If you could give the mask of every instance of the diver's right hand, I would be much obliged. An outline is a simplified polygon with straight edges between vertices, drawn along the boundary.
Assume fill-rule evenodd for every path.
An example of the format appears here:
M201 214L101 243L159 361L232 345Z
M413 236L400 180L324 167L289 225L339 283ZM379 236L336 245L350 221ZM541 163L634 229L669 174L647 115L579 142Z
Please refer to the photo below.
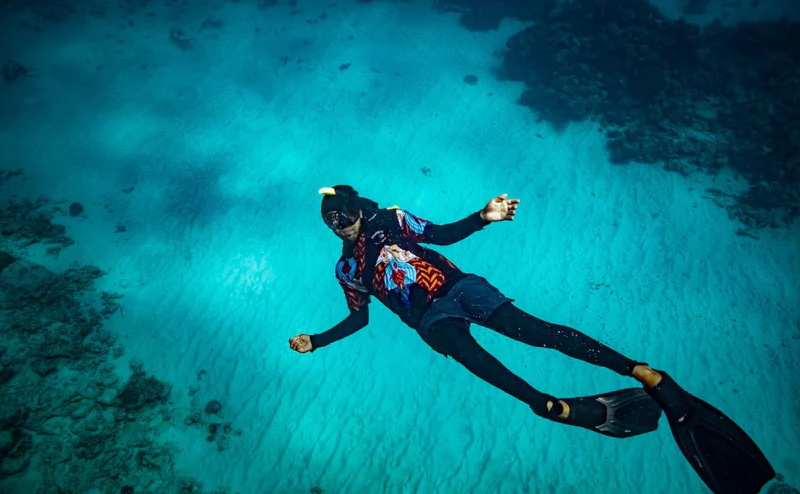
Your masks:
M290 348L300 353L306 353L312 350L312 345L311 340L309 335L305 334L301 334L296 336L289 339Z

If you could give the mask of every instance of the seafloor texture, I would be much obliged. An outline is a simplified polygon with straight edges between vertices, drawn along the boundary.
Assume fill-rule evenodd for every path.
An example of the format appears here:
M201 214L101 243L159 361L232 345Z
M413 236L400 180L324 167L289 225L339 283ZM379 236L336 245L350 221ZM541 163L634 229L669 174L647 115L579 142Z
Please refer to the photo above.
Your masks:
M528 408L431 350L390 312L373 300L368 328L312 354L298 355L286 343L292 335L325 331L347 315L347 307L333 270L342 245L320 221L318 188L346 182L384 206L398 205L439 224L461 219L504 191L522 200L516 221L496 224L455 245L437 248L465 271L481 274L536 317L577 328L630 356L666 370L685 387L726 412L754 437L779 474L768 493L796 493L800 482L800 278L797 60L795 12L779 2L676 2L654 10L643 1L546 1L524 9L519 2L265 1L143 2L4 2L0 7L0 413L0 493L105 493L667 493L706 492L675 445L665 420L655 433L621 441L541 419ZM476 326L473 335L499 359L542 391L559 396L590 395L637 383L547 349L533 349Z

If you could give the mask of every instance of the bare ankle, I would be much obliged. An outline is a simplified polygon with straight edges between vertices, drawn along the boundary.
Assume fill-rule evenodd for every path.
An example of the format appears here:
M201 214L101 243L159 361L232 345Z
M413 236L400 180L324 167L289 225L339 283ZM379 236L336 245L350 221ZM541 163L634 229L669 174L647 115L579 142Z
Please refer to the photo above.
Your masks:
M634 367L633 372L634 377L643 384L649 387L655 387L661 382L662 376L648 365L642 364Z
M565 402L561 400L558 401L562 406L562 413L557 416L557 418L562 419L567 419L569 415L570 409L569 405ZM551 401L547 401L547 408L549 412L555 404Z

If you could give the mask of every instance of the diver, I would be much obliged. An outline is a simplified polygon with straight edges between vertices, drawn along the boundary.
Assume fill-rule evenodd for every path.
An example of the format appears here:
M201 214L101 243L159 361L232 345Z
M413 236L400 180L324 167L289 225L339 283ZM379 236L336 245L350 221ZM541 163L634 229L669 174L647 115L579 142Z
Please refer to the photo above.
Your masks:
M322 188L321 214L326 226L343 241L342 254L335 266L335 275L344 293L350 315L322 334L300 334L289 339L290 348L300 353L314 352L367 326L369 319L368 305L373 295L410 327L435 351L458 362L479 378L527 404L540 417L621 439L655 431L663 410L679 448L708 487L715 493L757 493L776 473L758 447L738 425L715 408L684 390L665 372L629 358L574 329L543 321L523 311L483 277L464 272L443 255L420 244L449 245L462 240L493 222L513 221L520 201L503 194L492 199L485 207L456 222L438 225L398 207L380 208L376 202L361 196L348 184ZM469 330L474 323L531 346L558 350L564 354L638 380L643 387L624 389L587 397L559 398L540 392L504 366L475 340ZM501 239L496 248L504 248Z

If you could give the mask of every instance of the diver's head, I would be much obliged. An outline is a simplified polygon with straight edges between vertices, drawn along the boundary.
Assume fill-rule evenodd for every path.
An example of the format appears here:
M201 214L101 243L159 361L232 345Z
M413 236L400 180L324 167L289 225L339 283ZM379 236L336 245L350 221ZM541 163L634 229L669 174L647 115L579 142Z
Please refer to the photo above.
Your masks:
M371 207L372 201L360 197L352 187L347 185L339 185L332 187L327 187L320 189L319 193L323 195L321 210L322 217L325 223L338 237L351 242L356 240L361 230L361 224L364 214L365 207Z

